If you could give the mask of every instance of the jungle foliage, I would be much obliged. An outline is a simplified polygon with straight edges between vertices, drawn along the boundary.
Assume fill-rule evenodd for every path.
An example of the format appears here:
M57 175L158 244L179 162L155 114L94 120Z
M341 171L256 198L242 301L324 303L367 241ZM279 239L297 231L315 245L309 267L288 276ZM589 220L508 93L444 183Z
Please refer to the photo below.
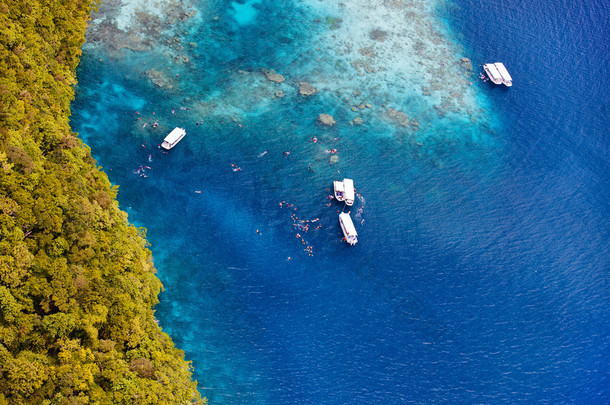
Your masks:
M90 150L71 130L69 124L70 104L74 96L75 72L94 0L0 0L0 404L181 404L202 402L191 377L191 365L155 322L153 309L162 286L157 277L145 239L145 232L130 225L115 199L117 192L91 156Z

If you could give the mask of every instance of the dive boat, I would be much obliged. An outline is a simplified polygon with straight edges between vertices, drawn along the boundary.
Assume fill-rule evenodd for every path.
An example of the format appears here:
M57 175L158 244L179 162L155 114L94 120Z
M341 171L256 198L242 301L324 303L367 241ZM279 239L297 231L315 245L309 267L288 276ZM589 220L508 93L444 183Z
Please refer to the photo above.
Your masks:
M169 150L173 148L186 134L185 130L182 128L176 127L166 136L162 144L161 145L164 149Z
M494 84L502 84L503 82L502 76L495 65L496 64L488 63L483 66L483 67L489 78Z
M351 245L355 245L358 242L357 237L358 235L350 216L349 213L342 212L339 216L339 220L346 242Z
M502 78L502 82L508 87L512 86L512 78L503 64L503 63L498 62L494 64L499 73Z
M343 179L343 181L334 181L334 196L337 201L344 201L348 206L352 206L354 202L355 194L353 183L353 179Z
M345 198L345 194L344 183L341 181L335 180L334 183L334 196L337 201L339 201L343 202Z

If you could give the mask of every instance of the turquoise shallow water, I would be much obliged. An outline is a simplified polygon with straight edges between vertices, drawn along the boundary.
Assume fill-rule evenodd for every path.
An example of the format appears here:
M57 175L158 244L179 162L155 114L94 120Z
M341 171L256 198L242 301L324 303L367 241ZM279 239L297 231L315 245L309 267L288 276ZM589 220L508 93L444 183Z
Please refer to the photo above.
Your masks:
M213 403L437 403L542 402L603 403L608 401L608 158L607 43L607 9L597 4L560 4L556 10L539 3L514 5L463 1L408 8L399 2L364 5L253 0L248 2L197 2L192 9L140 13L130 31L110 3L97 15L84 49L72 123L119 190L119 202L134 224L146 227L159 276L165 287L156 313L160 323L193 363L200 390ZM361 240L354 248L342 243L337 213L346 208L328 198L333 179L353 178L359 195L351 212ZM495 87L476 78L487 59L504 61L516 82L512 88ZM157 146L174 126L185 127L188 136L168 154ZM394 24L398 15L416 26L417 40ZM311 82L320 91L311 97L298 95L299 82ZM467 77L458 61L463 56L471 57L475 74ZM264 69L273 69L286 77L281 85L267 80ZM316 121L319 113L332 114L337 123L330 128ZM389 109L408 114L408 125L401 126ZM331 164L331 149L337 149L338 161ZM603 77L593 87L590 77Z

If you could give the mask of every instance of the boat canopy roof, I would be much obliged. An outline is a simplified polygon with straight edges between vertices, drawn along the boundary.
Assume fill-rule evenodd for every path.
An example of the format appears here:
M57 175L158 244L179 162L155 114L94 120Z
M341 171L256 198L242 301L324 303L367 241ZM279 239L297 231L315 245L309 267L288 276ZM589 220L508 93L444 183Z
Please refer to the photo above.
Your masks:
M496 65L490 63L485 65L489 73L492 77L490 77L494 80L497 80L501 81L502 80L502 76L496 66Z
M512 78L503 64L504 63L499 62L494 64L497 69L499 73L502 77L504 81L508 82L512 82Z
M165 137L164 141L170 144L172 144L178 140L183 136L185 135L185 130L182 128L176 127Z
M345 194L346 200L354 200L354 189L353 180L351 179L343 179L343 184L345 188Z
M339 181L335 180L337 181L334 181L334 187L335 191L345 192L344 182Z
M350 236L357 236L357 232L355 228L351 218L349 214L347 213L342 212L339 216L344 228L347 235Z

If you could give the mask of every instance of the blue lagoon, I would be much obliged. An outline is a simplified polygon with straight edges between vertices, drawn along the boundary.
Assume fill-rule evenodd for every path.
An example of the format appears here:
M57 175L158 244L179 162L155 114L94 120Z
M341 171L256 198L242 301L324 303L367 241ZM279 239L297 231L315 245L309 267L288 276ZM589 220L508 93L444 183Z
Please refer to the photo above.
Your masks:
M577 61L583 69L608 67L608 57L575 37L595 35L609 10L560 5L583 24L574 27L556 12L540 15L541 3L504 11L502 2L454 1L238 1L105 1L91 22L84 47L71 123L119 190L119 203L134 224L146 227L158 275L165 287L156 310L160 324L192 361L200 391L214 403L375 403L604 402L608 400L608 226L608 149L607 80L596 90L587 89L584 74L576 72L569 88L559 90L534 69L555 51L546 35L564 39L563 29L575 29L574 37L561 45L564 57L544 74L559 76ZM511 88L495 88L480 78L483 62L503 60L516 82ZM333 200L333 180L354 179L357 195L352 208ZM349 210L358 234L358 244L350 248L343 240L338 215ZM169 152L158 146L174 127L184 128L188 135ZM502 24L502 39L478 41L492 37Z

